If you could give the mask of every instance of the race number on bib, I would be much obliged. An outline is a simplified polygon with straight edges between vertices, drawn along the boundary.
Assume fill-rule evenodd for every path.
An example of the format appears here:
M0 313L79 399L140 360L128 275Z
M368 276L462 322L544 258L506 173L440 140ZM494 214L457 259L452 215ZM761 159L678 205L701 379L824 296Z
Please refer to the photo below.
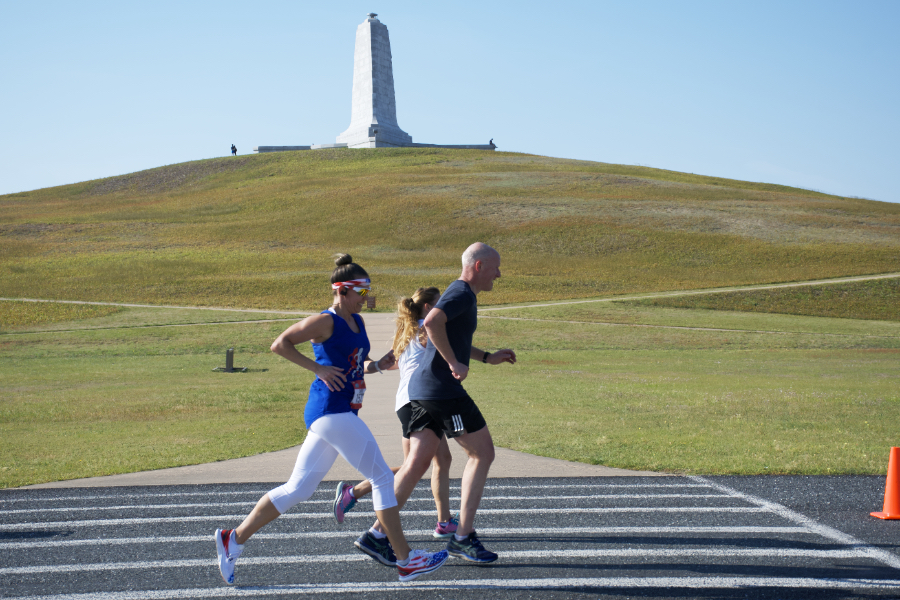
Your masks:
M366 386L364 380L360 379L352 382L354 393L350 406L351 409L358 410L362 408L364 395L366 390Z

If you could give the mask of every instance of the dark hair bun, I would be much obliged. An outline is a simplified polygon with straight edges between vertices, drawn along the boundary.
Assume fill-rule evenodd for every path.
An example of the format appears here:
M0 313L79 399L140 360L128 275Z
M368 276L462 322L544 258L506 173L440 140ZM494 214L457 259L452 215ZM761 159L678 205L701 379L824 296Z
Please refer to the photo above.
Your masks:
M353 263L352 258L349 254L335 254L335 263L337 267Z

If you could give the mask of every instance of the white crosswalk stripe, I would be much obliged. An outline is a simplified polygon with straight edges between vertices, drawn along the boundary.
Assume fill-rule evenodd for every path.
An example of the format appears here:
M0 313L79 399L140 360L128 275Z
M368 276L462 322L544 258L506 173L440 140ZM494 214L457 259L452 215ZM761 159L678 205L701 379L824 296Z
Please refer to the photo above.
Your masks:
M874 579L828 579L748 576L744 577L633 577L525 579L483 579L460 582L452 580L417 580L406 583L383 582L362 582L322 584L300 584L254 587L226 587L161 590L143 590L139 592L116 592L30 596L20 596L21 600L134 600L139 598L150 600L176 600L192 598L245 597L260 596L294 596L298 594L320 595L325 594L348 593L352 594L410 590L453 590L458 592L468 590L525 590L591 588L607 590L620 588L629 589L698 589L747 590L751 588L772 588L818 590L900 590L900 582Z
M665 498L687 498L691 499L702 498L732 498L727 494L603 494L583 495L543 496L494 496L485 499L485 502L498 501L534 501L557 502L561 500L595 499L644 499L653 500ZM134 510L134 505L110 505L112 506L60 507L19 509L5 510L5 514L33 514L43 512L78 512L95 511ZM241 502L194 503L152 504L140 506L142 510L165 510L189 508L218 508L251 507L256 504L256 500ZM433 498L411 498L408 502L417 503L423 502L432 503ZM322 505L322 499L304 501L298 504L309 504ZM451 496L449 501L459 503L460 496ZM370 498L364 498L359 502L370 502Z

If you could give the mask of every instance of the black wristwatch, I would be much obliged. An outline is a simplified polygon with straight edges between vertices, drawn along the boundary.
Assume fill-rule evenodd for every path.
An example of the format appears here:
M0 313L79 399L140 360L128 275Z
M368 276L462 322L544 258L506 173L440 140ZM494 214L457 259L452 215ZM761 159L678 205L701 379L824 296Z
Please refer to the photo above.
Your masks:
M485 351L483 355L482 361L483 363L487 363L487 359L491 354L492 353L488 352Z

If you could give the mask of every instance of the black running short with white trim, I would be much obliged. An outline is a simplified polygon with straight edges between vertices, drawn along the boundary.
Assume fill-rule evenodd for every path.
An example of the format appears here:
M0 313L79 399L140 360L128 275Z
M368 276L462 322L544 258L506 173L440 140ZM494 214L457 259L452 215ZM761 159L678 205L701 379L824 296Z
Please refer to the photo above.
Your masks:
M473 433L485 427L486 423L478 407L468 395L448 400L412 400L410 404L412 408L409 425L407 431L412 432L430 429L440 438L444 433L449 438L457 437L466 433Z

